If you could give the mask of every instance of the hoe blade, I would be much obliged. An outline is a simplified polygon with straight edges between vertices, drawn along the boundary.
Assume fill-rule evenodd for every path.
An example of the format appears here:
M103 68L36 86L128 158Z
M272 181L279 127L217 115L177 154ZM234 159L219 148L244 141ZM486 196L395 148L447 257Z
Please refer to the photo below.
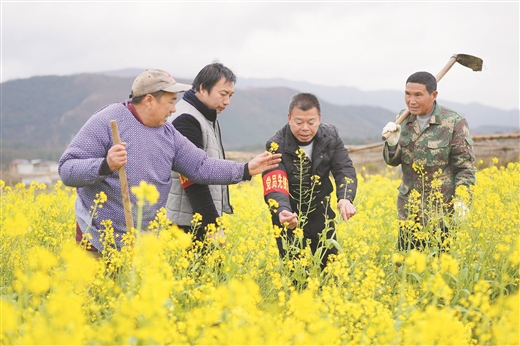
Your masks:
M474 71L482 71L483 61L482 59L471 55L463 54L458 54L454 57L456 57L456 61L462 65L472 69Z

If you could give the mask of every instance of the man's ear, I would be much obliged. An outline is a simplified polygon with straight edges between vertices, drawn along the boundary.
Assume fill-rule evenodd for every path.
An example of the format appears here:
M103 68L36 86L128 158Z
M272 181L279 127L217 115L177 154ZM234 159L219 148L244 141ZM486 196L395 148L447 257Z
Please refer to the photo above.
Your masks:
M288 117L288 121L292 120L291 119L291 115L289 112L287 116Z
M151 109L152 106L154 101L156 100L155 97L150 94L147 94L144 99L143 101L147 108L150 109Z

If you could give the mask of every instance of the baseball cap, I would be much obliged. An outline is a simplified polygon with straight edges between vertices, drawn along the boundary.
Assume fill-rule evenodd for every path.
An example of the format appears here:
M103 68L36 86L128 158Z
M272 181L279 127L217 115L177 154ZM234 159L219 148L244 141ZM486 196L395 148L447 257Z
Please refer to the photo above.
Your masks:
M131 97L138 97L160 91L171 92L177 93L178 92L182 92L190 90L192 86L187 84L177 83L168 72L158 69L150 69L143 72L137 76L133 83L131 91Z

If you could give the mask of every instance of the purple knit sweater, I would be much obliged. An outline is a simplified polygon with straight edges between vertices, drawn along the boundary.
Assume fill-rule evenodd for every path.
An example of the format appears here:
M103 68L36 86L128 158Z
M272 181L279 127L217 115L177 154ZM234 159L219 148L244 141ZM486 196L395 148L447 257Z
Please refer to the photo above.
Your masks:
M100 175L100 167L113 143L110 125L110 120L117 120L121 141L127 143L128 162L125 166L129 187L136 186L143 180L156 186L160 194L159 201L154 205L144 209L142 229L146 229L150 221L154 219L157 210L165 206L171 183L171 170L179 172L199 184L216 184L220 185L236 183L244 179L244 163L209 158L203 150L199 149L177 131L169 122L160 127L147 127L137 120L124 104L118 103L106 106L94 114L79 131L65 151L59 161L59 174L64 184L77 188L76 212L81 231L92 235L91 243L99 250L103 250L99 230L104 228L99 224L104 220L112 220L118 249L122 246L121 237L126 231L123 203L118 171L105 175ZM97 210L97 215L91 220L90 211L97 194L103 190L108 198L103 207ZM132 207L136 204L135 196L130 193ZM137 219L136 208L133 208L134 223Z

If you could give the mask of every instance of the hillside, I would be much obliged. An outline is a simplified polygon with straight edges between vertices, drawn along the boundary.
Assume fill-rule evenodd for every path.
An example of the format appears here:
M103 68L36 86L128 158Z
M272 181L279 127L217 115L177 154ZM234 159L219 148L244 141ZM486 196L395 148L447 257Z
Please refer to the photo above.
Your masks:
M2 163L4 167L12 160L17 158L57 160L77 131L95 111L108 103L122 101L128 97L133 77L121 77L93 74L82 74L70 76L46 76L10 81L2 83L2 126L1 130L2 150ZM288 88L254 88L236 92L229 107L221 115L221 124L225 146L227 150L261 149L268 138L287 121L287 106L291 95L297 92ZM377 138L384 123L393 117L392 113L381 108L364 106L338 106L322 101L323 121L337 124L341 134L348 142L359 143ZM186 83L191 81L179 80Z
M354 87L339 86L335 87L312 84L312 83L291 81L283 79L257 79L239 78L237 82L237 89L261 88L274 87L288 87L296 90L315 93L321 99L336 105L357 105L361 106L366 105L387 109L396 114L405 106L402 91L389 90L363 91ZM507 110L498 109L477 103L465 104L444 100L442 96L442 91L440 88L438 100L441 104L456 110L465 116L468 120L470 127L471 133L489 133L514 131L520 129L520 116L519 109Z
M219 116L222 128L224 145L228 150L241 150L262 148L270 137L287 122L288 104L291 96L298 91L288 88L254 88L256 89L241 90L235 93L230 106ZM366 106L338 106L322 101L322 122L331 123L337 126L342 137L346 143L361 143L376 140L380 136L380 132L387 120L394 116L391 112L382 108Z
M100 74L83 74L67 76L43 76L5 82L1 84L2 92L1 161L3 170L13 159L21 158L32 159L57 160L77 131L96 110L109 103L123 101L128 97L134 77L127 77L131 73L116 72ZM291 95L299 91L315 92L320 98L322 105L323 122L335 124L346 144L360 144L379 140L381 128L394 117L395 112L384 107L374 99L385 100L390 98L384 97L373 98L373 94L360 91L355 88L340 87L333 89L302 83L279 80L265 80L257 87L248 79L238 83L236 92L229 107L220 116L224 145L227 150L261 150L266 142L287 120L287 108ZM486 114L487 124L474 121L475 116L469 121L473 131L477 125L485 131L506 131L518 128L518 110L508 112L477 104L455 106L470 110L471 114ZM192 81L178 79L185 84ZM276 87L268 86L278 84L287 84Z

